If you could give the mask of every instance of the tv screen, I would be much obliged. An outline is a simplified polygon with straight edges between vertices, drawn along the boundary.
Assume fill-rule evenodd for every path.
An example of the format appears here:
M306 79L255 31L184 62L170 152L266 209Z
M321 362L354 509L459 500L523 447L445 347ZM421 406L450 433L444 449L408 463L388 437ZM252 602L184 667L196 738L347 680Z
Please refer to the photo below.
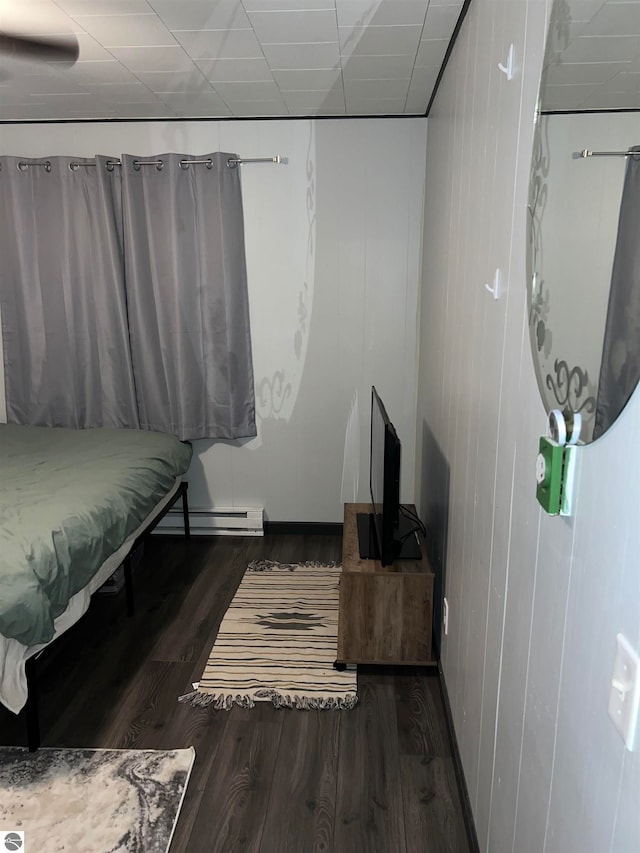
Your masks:
M362 515L357 518L360 558L377 559L385 566L390 564L396 559L421 559L421 550L414 531L418 528L416 522L401 513L400 486L401 445L395 429L387 413L385 406L376 389L372 386L371 399L370 449L370 467L369 476L371 511L367 516Z

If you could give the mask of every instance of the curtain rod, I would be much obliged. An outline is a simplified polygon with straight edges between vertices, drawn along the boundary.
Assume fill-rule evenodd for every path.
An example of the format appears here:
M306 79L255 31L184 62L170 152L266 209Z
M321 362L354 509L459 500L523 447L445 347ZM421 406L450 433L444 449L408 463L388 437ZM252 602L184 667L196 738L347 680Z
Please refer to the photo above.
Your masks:
M250 163L271 163L282 164L288 162L278 154L272 157L258 158L238 158L231 157L227 159L227 166L234 169L239 165ZM51 160L37 161L18 161L17 168L21 171L25 171L31 166L43 166L47 172L51 171ZM212 169L213 161L209 158L204 159L184 159L180 161L181 168L186 169L192 164L203 164ZM161 158L156 160L133 160L135 170L147 165L154 165L159 171L165 166ZM77 171L81 166L88 167L96 167L96 162L71 162L68 167L72 171ZM106 162L106 168L111 170L116 166L122 165L121 160L111 159Z
M588 149L585 149L574 155L574 159L601 156L621 156L640 155L640 151L629 150L625 151L592 151Z

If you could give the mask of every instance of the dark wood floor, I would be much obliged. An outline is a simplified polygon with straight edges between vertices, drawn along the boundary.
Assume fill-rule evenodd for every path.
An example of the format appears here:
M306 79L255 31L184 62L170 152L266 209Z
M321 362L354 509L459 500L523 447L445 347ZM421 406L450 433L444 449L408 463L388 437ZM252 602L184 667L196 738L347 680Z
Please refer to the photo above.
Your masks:
M360 668L358 674L359 703L353 711L280 711L262 702L250 710L215 711L178 703L177 696L188 691L192 681L198 680L221 620L250 559L265 558L288 562L340 560L340 537L295 535L258 538L170 539L152 536L146 545L144 559L135 574L137 612L131 620L125 616L124 592L112 597L95 596L88 614L52 647L40 668L42 745L96 748L196 748L196 760L172 845L172 853L209 853L234 851L356 853L419 853L423 851L468 851L438 678L435 670ZM1 744L25 744L23 721L1 708L0 715Z

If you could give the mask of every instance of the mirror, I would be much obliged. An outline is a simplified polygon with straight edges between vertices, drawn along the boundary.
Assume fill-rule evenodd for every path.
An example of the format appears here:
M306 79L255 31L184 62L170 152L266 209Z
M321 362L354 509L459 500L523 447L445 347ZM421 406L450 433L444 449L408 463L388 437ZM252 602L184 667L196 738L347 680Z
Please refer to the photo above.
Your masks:
M531 348L540 392L547 411L579 412L582 420L580 444L597 439L616 419L636 385L640 374L640 251L634 249L640 242L629 230L633 219L640 221L640 155L625 156L629 149L640 144L640 2L619 3L602 0L554 0L550 17L536 119L528 209L528 242L527 267Z

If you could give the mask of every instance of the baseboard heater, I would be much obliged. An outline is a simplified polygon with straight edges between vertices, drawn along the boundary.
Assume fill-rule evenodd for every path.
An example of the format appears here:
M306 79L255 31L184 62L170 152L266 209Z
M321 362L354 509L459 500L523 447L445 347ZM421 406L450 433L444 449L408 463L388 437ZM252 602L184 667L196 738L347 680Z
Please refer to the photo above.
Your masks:
M264 507L193 507L189 506L189 518L192 535L212 536L216 535L259 536L264 536ZM183 528L182 509L170 510L158 524L154 532L158 534L182 534Z

